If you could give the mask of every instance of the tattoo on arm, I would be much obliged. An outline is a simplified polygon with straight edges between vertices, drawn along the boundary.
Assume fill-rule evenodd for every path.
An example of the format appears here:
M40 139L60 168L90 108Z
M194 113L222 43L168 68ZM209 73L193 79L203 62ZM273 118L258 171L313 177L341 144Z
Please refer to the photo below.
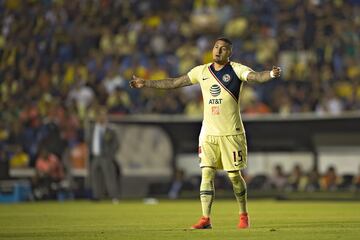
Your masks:
M192 85L192 83L189 77L186 74L177 78L170 78L159 80L145 80L145 86L151 88L167 89L171 89L183 87L187 86Z
M263 71L261 72L250 72L247 77L247 81L249 82L253 82L262 83L268 81L272 79L270 75L270 71Z

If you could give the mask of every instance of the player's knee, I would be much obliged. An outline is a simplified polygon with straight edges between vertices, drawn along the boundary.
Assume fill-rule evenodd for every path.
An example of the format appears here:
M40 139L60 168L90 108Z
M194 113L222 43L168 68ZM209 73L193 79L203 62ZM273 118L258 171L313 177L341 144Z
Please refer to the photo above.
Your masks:
M244 185L245 185L244 179L242 177L240 171L231 171L233 172L228 172L228 176L233 185L239 185L237 184Z
M232 172L228 172L228 176L230 179L237 178L237 179L241 177L240 171L230 171Z

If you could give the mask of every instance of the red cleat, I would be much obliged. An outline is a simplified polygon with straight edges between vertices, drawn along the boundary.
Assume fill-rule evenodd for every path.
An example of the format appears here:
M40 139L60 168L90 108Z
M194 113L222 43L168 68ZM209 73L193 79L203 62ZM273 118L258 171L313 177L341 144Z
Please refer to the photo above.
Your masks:
M244 213L240 214L240 220L238 226L239 229L243 229L248 228L250 227L248 215L247 213Z
M199 222L191 227L191 229L210 229L212 228L211 224L210 219L209 217L204 217L204 216L200 218Z

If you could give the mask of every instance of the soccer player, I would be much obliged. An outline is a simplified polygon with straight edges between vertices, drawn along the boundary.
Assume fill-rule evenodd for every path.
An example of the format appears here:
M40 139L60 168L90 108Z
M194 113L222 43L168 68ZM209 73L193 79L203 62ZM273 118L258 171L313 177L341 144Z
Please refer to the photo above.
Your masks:
M244 82L255 82L262 83L280 76L281 70L278 66L269 71L256 72L244 65L229 60L232 53L232 42L226 38L218 38L215 43L212 50L213 62L195 67L185 75L175 78L169 78L161 80L146 80L133 76L130 86L134 88L141 88L146 87L153 88L170 89L188 86L194 84L200 84L204 101L204 117L201 131L199 139L199 149L200 165L202 172L202 178L200 188L200 197L202 208L202 216L198 222L190 228L195 229L211 229L212 227L210 220L211 209L215 194L214 183L215 173L217 169L222 169L226 171L232 183L235 196L239 206L239 221L238 228L247 228L250 226L247 206L247 193L246 184L241 174L240 170L246 167L247 163L247 146L244 127L241 119L239 105L240 93Z

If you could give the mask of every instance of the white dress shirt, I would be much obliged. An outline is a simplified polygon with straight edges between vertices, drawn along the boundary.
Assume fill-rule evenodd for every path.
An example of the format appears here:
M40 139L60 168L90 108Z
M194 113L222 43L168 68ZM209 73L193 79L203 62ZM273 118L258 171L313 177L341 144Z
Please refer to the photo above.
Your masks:
M95 156L99 156L101 153L101 140L105 131L105 126L98 123L96 123L94 129L93 139L92 146L92 154Z

